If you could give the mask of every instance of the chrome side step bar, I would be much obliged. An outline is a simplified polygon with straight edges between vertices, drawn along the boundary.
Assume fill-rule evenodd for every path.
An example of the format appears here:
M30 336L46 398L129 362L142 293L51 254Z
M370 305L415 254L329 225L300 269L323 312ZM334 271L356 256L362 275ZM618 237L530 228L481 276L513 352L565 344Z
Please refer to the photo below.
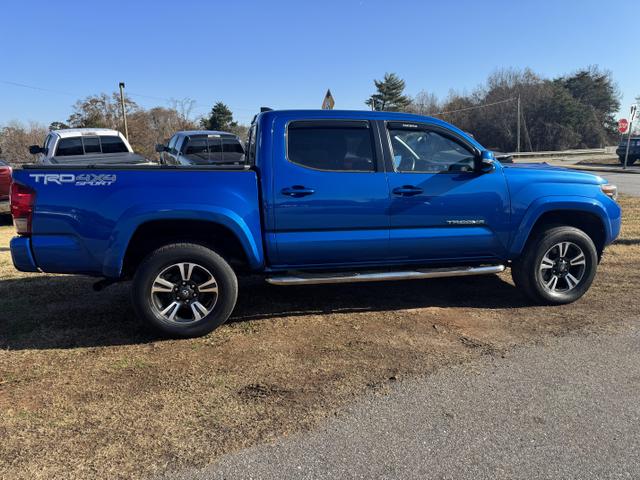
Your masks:
M309 273L301 273L297 275L276 276L265 279L267 282L274 285L301 285L347 283L404 280L434 278L495 274L504 271L506 267L503 265L490 265L488 266L443 268L423 269L419 269L408 271L397 271L361 273L353 272L337 273L333 274L321 273L317 274Z

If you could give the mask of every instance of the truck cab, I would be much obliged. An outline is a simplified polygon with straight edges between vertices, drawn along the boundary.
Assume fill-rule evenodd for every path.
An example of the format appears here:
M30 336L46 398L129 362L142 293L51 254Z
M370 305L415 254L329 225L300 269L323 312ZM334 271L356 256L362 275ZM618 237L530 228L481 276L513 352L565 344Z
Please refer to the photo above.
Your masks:
M147 163L146 159L134 153L128 141L121 133L116 130L100 128L74 128L70 129L53 130L46 137L42 146L34 145L29 147L30 153L36 156L35 163L43 165L75 165L100 163L105 164L136 164Z

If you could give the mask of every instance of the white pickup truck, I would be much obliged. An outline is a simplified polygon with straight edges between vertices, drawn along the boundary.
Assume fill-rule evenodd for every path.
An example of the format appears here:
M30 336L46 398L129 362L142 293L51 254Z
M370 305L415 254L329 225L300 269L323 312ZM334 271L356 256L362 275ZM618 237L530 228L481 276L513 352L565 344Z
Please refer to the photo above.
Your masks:
M50 131L42 146L36 145L29 146L29 152L37 156L36 163L42 165L98 165L111 164L115 165L128 164L139 164L150 163L147 159L134 153L130 145L124 136L116 130L100 128L76 128Z

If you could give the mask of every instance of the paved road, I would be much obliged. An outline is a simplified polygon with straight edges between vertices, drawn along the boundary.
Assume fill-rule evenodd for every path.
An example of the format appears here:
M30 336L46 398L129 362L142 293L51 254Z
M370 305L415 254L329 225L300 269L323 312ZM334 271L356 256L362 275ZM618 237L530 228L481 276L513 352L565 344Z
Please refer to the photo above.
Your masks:
M301 434L227 456L207 471L182 473L181 479L452 479L621 479L640 478L640 325L632 325L624 333L583 336L575 335L551 340L548 345L520 348L501 358L487 357L479 362L447 369L427 378L399 384L386 396L370 395L314 432Z
M638 196L640 196L640 174L611 173L604 173L594 172L618 186L620 194L621 193Z

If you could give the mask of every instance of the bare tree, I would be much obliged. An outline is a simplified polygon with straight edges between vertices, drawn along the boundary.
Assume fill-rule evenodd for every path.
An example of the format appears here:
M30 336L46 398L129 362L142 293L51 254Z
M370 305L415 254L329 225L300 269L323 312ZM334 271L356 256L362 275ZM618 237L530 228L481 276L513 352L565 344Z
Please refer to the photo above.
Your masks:
M4 159L13 164L29 163L33 161L33 157L28 151L28 147L35 144L42 145L45 137L48 133L48 129L42 124L31 122L27 125L21 123L16 121L12 121L0 129L0 146Z
M432 115L441 111L441 103L435 94L423 90L416 95L412 100L408 108L408 112L424 115Z
M178 128L183 130L192 127L187 127L196 123L192 118L193 111L196 105L196 101L190 98L186 97L182 99L172 99L170 104L172 110L176 111L181 122Z
M70 126L79 128L84 127L108 128L124 130L123 119L122 119L119 93L115 92L110 95L103 93L97 95L89 96L76 102L73 106L74 110L67 121ZM141 109L135 102L125 95L125 109L128 117Z

